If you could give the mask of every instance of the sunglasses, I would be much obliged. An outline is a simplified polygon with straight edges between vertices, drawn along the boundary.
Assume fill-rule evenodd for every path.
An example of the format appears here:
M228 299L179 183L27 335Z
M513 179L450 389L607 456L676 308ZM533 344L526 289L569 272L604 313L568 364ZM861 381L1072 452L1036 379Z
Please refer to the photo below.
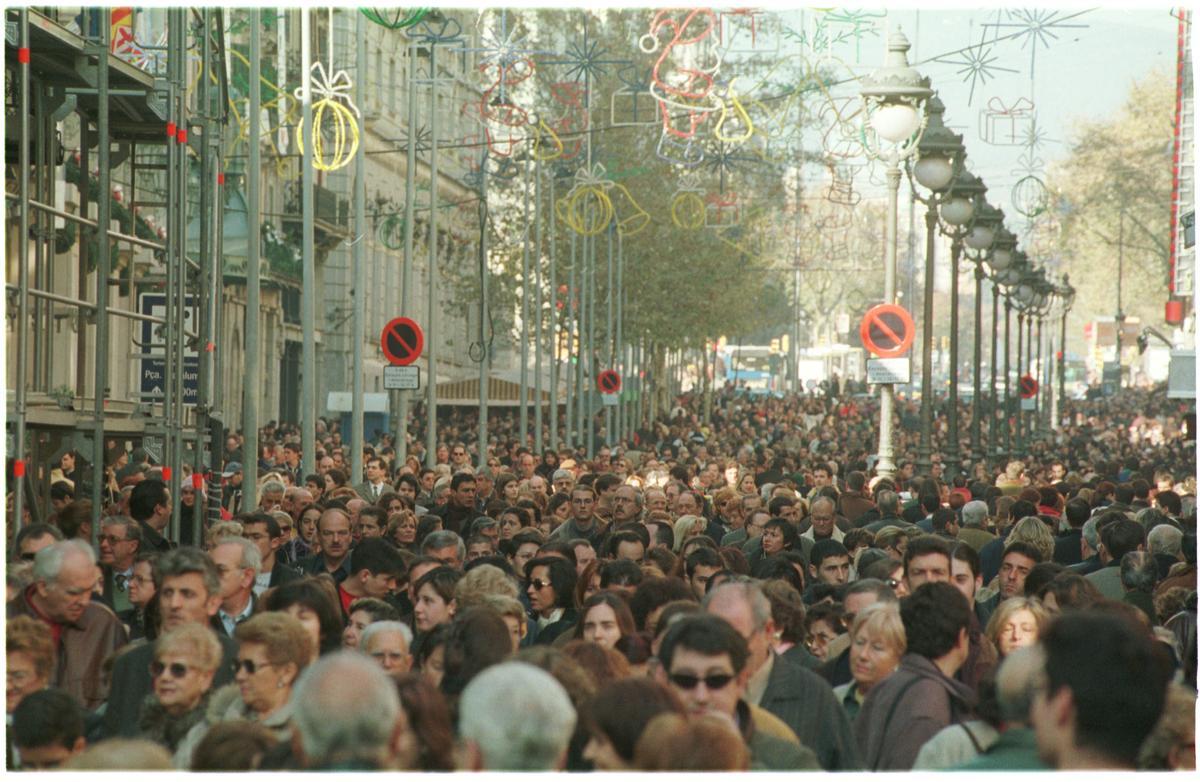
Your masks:
M687 674L670 674L669 679L673 684L681 689L690 691L695 689L702 681L708 690L719 690L729 685L735 677L733 674L713 674L703 677Z
M189 671L189 667L182 663L173 663L168 666L159 661L155 661L150 664L149 669L153 680L159 678L165 672L169 672L172 679L180 679L186 676Z
M26 561L31 561L35 560L36 556L36 552L24 552L20 554L20 559Z
M253 675L261 668L271 667L272 663L263 663L259 664L252 660L247 659L233 661L233 669L235 676L238 671L243 670L249 675Z
M540 579L534 579L530 582L534 589L539 590L548 587L552 587L552 582L548 581L544 581Z

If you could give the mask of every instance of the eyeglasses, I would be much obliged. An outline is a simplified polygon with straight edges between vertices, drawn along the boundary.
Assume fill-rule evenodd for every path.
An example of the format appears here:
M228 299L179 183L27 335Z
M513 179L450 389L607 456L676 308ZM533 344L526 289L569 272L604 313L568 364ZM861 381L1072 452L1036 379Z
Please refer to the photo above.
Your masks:
M157 679L165 672L169 672L172 679L180 679L186 676L190 669L188 666L182 663L173 663L168 666L157 660L150 664L149 668L152 679Z
M708 690L720 690L727 686L736 677L732 674L713 674L703 677L687 674L673 674L669 674L669 680L676 686L684 690L694 690L702 681Z
M36 552L22 552L19 556L21 560L28 561L33 561L36 557Z
M98 539L102 542L106 542L112 545L122 542L126 542L129 538L119 537L121 538L111 535L103 535Z
M236 673L244 669L248 675L253 675L261 668L265 668L272 667L273 664L268 662L264 663L257 663L253 660L247 659L233 661L233 672Z
M532 579L530 583L533 588L537 590L552 586L552 582L548 581L544 581L540 579Z
M884 583L891 588L894 589L898 587L900 583L900 581L896 579L892 578L887 578Z

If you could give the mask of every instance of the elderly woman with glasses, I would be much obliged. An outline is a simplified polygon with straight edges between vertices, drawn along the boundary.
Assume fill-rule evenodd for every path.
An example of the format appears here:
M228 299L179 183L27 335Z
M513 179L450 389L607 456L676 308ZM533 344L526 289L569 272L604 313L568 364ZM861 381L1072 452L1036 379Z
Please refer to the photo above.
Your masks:
M142 704L139 722L142 736L176 753L173 762L176 768L186 768L191 752L179 753L191 731L204 723L213 679L222 658L222 648L213 631L200 624L187 624L166 633L156 641L150 669L152 692Z
M238 644L233 683L214 692L207 707L204 721L193 728L176 751L176 757L184 763L181 767L189 767L192 753L211 727L222 722L241 720L259 723L270 730L279 741L289 740L291 734L292 690L300 674L313 658L308 632L298 618L282 612L268 611L257 614L236 627L234 637Z

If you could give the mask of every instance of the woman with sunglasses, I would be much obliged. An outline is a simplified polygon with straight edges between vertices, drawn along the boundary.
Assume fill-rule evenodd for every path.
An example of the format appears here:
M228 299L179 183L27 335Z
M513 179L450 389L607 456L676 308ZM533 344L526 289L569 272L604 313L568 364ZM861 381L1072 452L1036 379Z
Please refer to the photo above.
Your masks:
M139 721L142 736L176 754L172 764L177 768L186 769L190 751L183 755L177 753L190 731L204 722L213 678L222 657L222 648L213 631L199 624L187 624L165 634L156 641L150 669L152 693L142 705Z
M194 727L176 752L190 765L192 751L212 726L225 721L242 720L259 723L270 730L279 741L289 740L291 733L292 689L301 672L313 659L305 628L298 619L281 612L269 611L257 614L236 627L234 637L238 644L233 683L223 687L212 694L204 722Z

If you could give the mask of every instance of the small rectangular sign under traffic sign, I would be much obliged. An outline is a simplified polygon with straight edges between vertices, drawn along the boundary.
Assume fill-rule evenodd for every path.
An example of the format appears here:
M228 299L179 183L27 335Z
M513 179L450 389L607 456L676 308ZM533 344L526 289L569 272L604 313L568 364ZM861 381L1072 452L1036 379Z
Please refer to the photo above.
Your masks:
M874 384L905 384L910 382L911 372L911 360L907 357L900 358L875 358L867 360L867 382Z
M420 390L420 368L416 366L384 366L383 385L386 390Z

